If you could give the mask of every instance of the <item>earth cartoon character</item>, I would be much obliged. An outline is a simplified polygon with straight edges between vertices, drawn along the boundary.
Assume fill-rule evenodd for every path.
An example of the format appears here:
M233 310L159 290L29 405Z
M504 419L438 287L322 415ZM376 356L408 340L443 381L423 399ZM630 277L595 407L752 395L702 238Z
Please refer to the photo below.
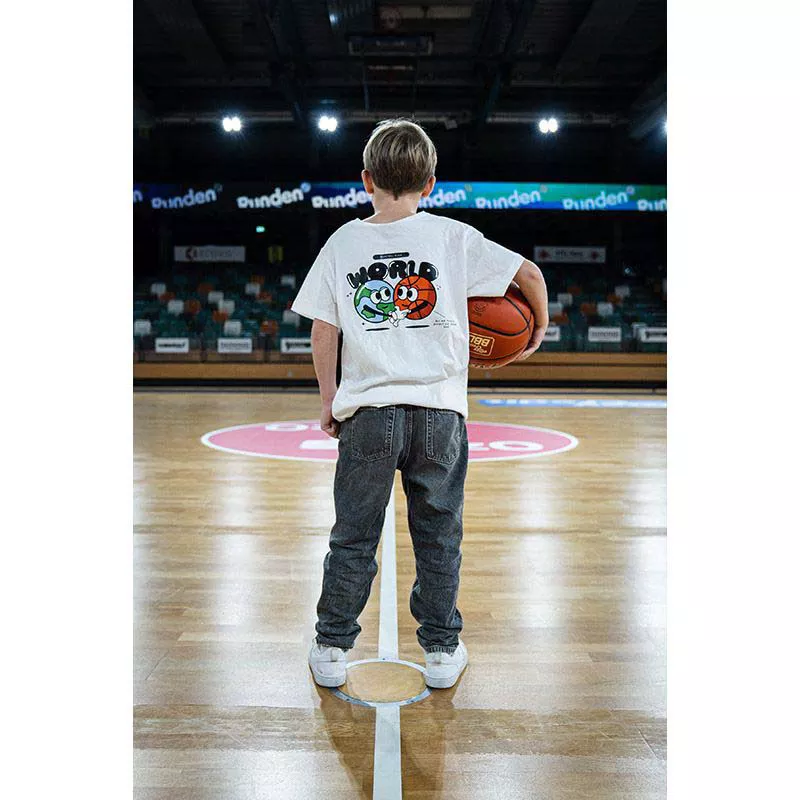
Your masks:
M354 303L357 313L368 322L378 323L386 321L396 309L392 299L393 295L391 286L383 280L370 280L359 287L354 296Z
M394 290L394 302L397 307L407 318L417 320L424 319L432 313L437 299L436 291L433 285L427 278L417 275L411 275L399 281Z

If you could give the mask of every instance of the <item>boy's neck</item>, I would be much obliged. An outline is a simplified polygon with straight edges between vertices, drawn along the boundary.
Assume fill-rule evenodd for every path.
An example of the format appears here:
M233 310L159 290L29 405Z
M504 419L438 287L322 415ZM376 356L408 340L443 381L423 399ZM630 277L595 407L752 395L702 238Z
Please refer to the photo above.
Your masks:
M377 223L386 223L395 221L416 214L421 197L421 193L411 193L400 195L396 200L391 193L375 188L372 203L376 213L366 221Z

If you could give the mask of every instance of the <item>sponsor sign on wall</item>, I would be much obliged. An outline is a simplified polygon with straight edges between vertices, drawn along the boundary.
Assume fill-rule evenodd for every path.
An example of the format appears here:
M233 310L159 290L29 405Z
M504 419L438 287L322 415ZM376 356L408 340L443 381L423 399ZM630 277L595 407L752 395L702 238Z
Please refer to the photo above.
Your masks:
M622 342L622 331L620 327L613 327L591 326L588 329L588 342L595 343Z
M174 262L190 263L197 262L245 262L245 246L223 246L207 245L205 246L174 246Z
M543 340L545 342L561 342L561 327L557 325L549 325L545 333Z
M282 338L280 341L280 350L282 354L312 354L310 337L302 338Z
M667 343L667 327L645 327L640 327L637 332L638 340L644 343Z
M189 338L162 338L160 337L155 339L155 353L189 353Z
M606 247L592 247L536 246L534 250L534 260L538 263L593 263L604 264L606 260Z
M230 354L235 353L239 354L244 353L252 353L253 349L253 340L248 337L235 338L231 337L217 338L217 352Z

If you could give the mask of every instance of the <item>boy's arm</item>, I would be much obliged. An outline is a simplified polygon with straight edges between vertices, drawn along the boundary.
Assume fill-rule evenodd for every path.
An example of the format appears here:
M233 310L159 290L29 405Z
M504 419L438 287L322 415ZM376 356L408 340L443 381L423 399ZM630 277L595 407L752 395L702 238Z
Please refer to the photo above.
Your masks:
M514 281L519 287L532 309L534 321L534 329L528 347L515 360L525 360L540 347L549 324L548 298L545 280L541 271L536 264L525 259L514 277Z
M338 340L339 328L319 319L314 319L312 326L311 338L313 361L321 396L321 405L320 428L331 437L337 438L339 431L339 422L332 417L332 404L336 390L336 373L338 349Z

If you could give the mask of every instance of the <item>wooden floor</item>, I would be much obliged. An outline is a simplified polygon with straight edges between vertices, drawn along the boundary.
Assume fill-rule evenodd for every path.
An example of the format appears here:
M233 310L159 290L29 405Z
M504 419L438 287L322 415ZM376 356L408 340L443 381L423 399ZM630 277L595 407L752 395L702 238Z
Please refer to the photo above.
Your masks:
M665 409L487 407L470 394L470 420L534 425L573 434L580 442L575 449L547 457L471 464L468 474L459 608L471 662L458 684L400 709L403 797L412 800L568 800L662 800L666 795L666 540L666 413ZM307 663L333 511L331 488L334 464L264 459L216 451L200 443L203 433L232 425L316 417L319 398L309 393L137 392L134 399L135 637L134 735L136 800L305 800L373 797L374 709L349 704L314 684ZM400 659L423 662L408 604L415 568L399 480L397 484L397 574ZM378 652L379 574L360 622L363 631L349 660L374 658Z

